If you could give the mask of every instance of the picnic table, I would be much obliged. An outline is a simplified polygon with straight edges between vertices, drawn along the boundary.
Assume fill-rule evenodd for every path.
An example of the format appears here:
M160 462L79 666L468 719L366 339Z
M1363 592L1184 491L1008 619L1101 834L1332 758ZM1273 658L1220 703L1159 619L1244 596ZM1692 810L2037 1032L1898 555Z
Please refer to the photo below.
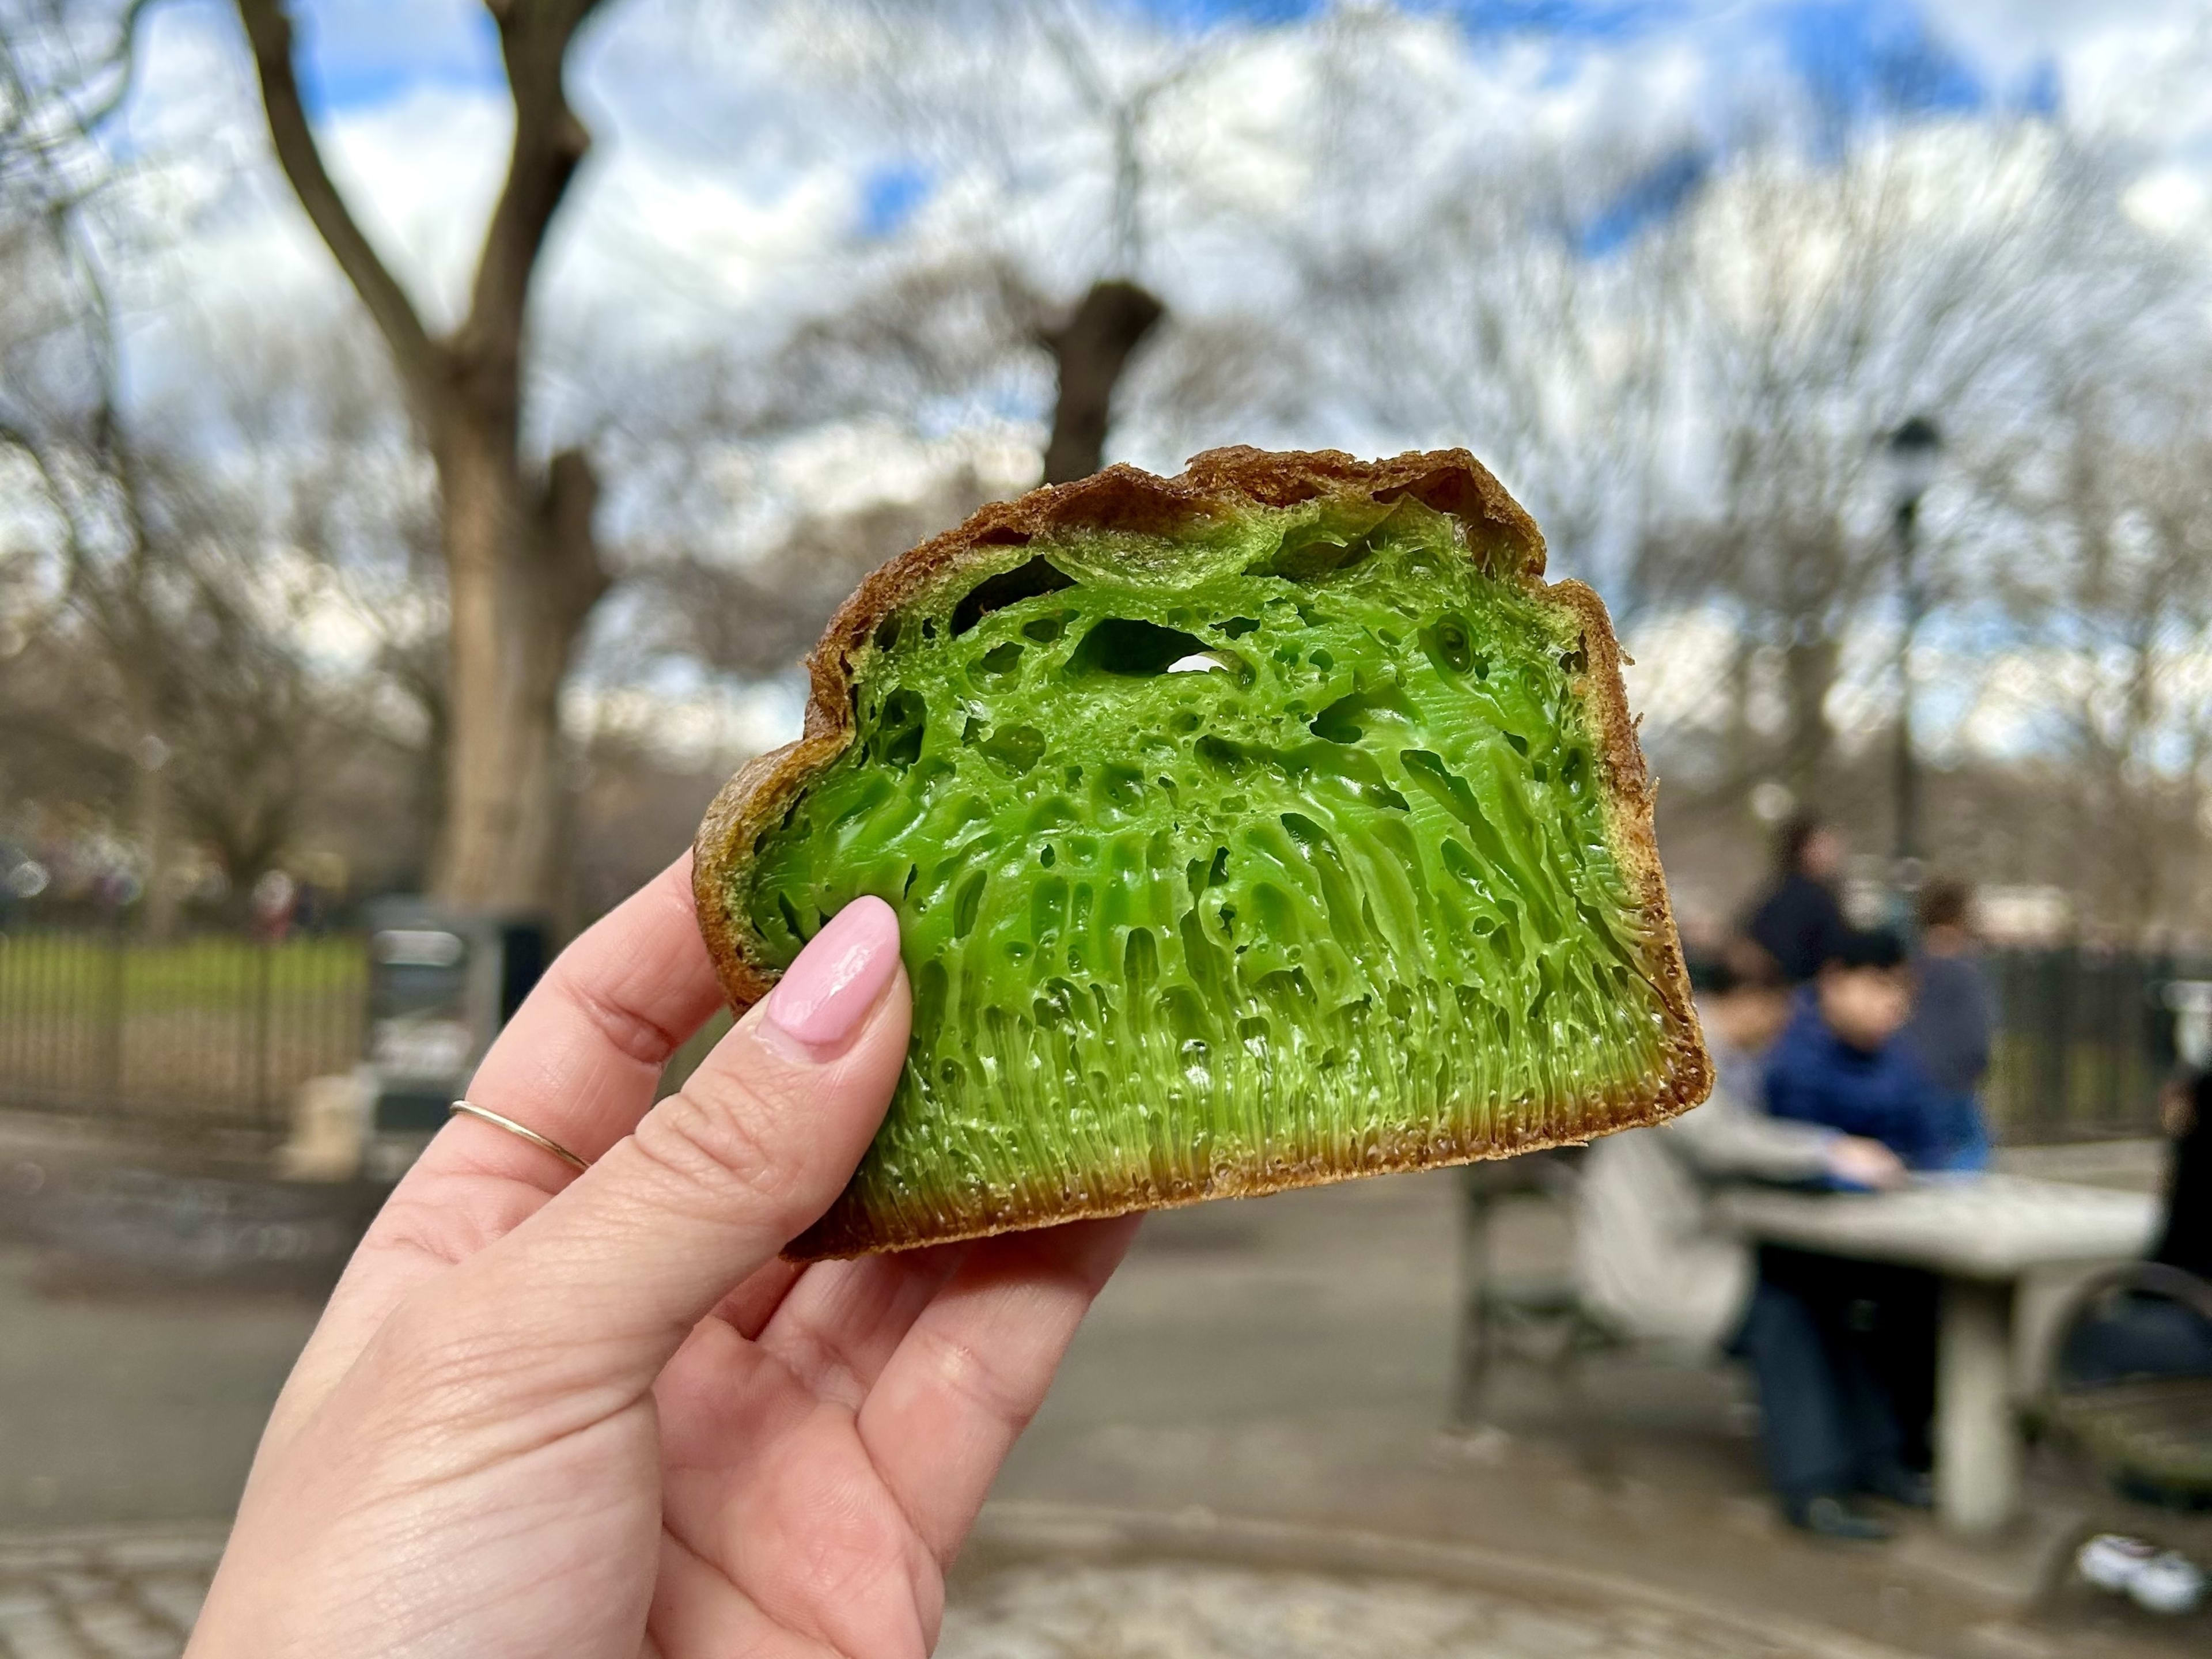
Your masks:
M1972 1536L1996 1531L2018 1508L2022 1449L2014 1408L2014 1323L2018 1286L2039 1270L2119 1261L2144 1255L2153 1241L2159 1214L2151 1196L2022 1176L1990 1174L1924 1178L1896 1191L1879 1194L1821 1194L1743 1187L1722 1196L1723 1212L1746 1234L1765 1243L1834 1256L1924 1267L1941 1277L1935 1437L1937 1510L1947 1528Z

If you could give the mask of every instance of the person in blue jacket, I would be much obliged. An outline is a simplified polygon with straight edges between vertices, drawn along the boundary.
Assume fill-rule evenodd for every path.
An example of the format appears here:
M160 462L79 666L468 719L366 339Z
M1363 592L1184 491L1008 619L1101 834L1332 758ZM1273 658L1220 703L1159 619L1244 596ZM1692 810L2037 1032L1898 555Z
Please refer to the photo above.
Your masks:
M1765 1087L1768 1111L1776 1119L1815 1123L1847 1133L1883 1142L1913 1170L1949 1168L1954 1151L1944 1102L1917 1053L1901 1036L1912 1006L1903 950L1893 933L1853 930L1838 938L1813 982L1798 992L1795 1012L1769 1058Z
M1774 1119L1812 1124L1882 1143L1911 1171L1953 1169L1958 1152L1946 1101L1903 1031L1911 1008L1911 984L1900 942L1890 933L1848 931L1835 941L1814 981L1798 991L1792 1019L1769 1054L1765 1086L1768 1111ZM1937 1285L1931 1274L1915 1269L1768 1247L1760 1253L1760 1284L1793 1297L1819 1328L1835 1374L1851 1382L1841 1397L1851 1404L1832 1437L1831 1462L1854 1471L1853 1489L1922 1507L1929 1503Z

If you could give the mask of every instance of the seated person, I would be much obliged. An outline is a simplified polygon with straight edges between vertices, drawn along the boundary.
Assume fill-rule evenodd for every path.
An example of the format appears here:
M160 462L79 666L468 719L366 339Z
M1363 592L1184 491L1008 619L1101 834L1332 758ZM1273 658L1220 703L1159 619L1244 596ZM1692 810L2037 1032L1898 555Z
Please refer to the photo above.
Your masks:
M2160 1237L2149 1259L2212 1284L2212 1072L2167 1089L2164 1099L2163 1122L2171 1143L2165 1189L2165 1217Z
M2212 1375L2212 1322L2190 1303L2174 1297L2142 1293L2109 1297L2072 1330L2057 1364L2060 1376L2073 1385L2090 1385L2142 1377ZM2171 1140L2161 1230L2148 1261L2190 1275L2212 1288L2212 1073L2168 1086L2162 1101L2162 1118Z
M1901 1035L1911 1006L1902 947L1893 933L1852 931L1839 940L1812 985L1798 992L1795 1012L1770 1057L1766 1077L1767 1109L1778 1120L1819 1125L1880 1141L1910 1170L1943 1170L1958 1152L1940 1097L1915 1053ZM1929 1502L1937 1284L1925 1271L1771 1247L1759 1255L1761 1287L1785 1294L1814 1322L1838 1373L1850 1378L1842 1435L1826 1453L1831 1468L1850 1467L1850 1487L1918 1505Z
M1812 985L1798 992L1794 1013L1775 1045L1765 1074L1766 1109L1776 1119L1820 1125L1884 1143L1913 1170L1942 1170L1952 1150L1936 1090L1914 1050L1899 1037L1911 1010L1910 986L1899 940L1888 932L1850 932L1838 941Z
M1903 1179L1903 1164L1881 1144L1812 1124L1773 1121L1760 1109L1762 1056L1790 1016L1790 995L1771 959L1753 951L1736 967L1723 961L1694 964L1701 1021L1716 1064L1716 1087L1705 1104L1663 1125L1606 1138L1591 1149L1579 1188L1575 1251L1578 1289L1587 1307L1625 1332L1644 1340L1726 1352L1750 1360L1759 1383L1771 1474L1786 1516L1796 1524L1832 1535L1875 1537L1882 1529L1849 1507L1848 1492L1868 1479L1882 1480L1892 1438L1849 1354L1832 1351L1811 1308L1785 1288L1760 1285L1753 1248L1712 1214L1713 1194L1728 1182L1828 1182L1879 1188Z
M1990 1165L1990 1139L1977 1094L1990 1063L1994 1002L1977 954L1972 924L1972 890L1964 882L1939 878L1923 887L1917 905L1921 942L1912 964L1913 995L1905 1036L1937 1094L1942 1169L1983 1170Z
M2212 1074L2168 1085L2161 1114L2172 1143L2166 1187L2164 1221L2148 1261L2196 1282L2148 1274L2136 1285L2096 1297L2064 1331L2053 1380L2067 1393L2146 1380L2212 1376ZM2207 1574L2197 1564L2148 1540L2105 1532L2085 1541L2076 1557L2077 1568L2087 1580L2161 1613L2186 1613L2199 1605L2207 1592ZM2203 1505L2202 1490L2174 1486L2124 1461L2106 1469L2117 1489L2141 1503L2188 1509Z

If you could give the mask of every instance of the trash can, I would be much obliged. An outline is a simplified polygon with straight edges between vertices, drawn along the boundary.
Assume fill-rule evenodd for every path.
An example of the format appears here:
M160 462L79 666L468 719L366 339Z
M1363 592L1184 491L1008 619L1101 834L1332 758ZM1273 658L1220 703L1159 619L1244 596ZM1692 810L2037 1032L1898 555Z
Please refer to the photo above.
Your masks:
M369 907L369 968L366 1059L375 1091L362 1169L374 1180L397 1181L441 1126L494 1038L536 982L550 956L550 930L543 918L465 912L416 897L378 900Z

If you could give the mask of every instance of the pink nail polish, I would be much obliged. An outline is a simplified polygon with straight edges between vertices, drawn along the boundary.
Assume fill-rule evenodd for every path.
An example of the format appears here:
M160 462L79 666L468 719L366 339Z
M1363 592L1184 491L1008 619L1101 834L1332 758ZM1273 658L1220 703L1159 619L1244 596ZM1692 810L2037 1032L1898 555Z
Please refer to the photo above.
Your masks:
M802 951L766 1000L766 1018L784 1033L812 1048L836 1048L850 1039L899 966L897 921L894 910L880 898L865 896L847 905Z

